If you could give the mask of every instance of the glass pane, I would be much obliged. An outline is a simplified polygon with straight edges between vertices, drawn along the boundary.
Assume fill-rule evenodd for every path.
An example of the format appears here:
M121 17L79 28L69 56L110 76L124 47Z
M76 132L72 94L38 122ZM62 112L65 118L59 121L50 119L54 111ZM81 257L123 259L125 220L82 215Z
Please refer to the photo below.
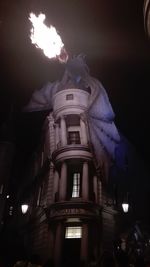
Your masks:
M67 95L66 96L66 100L73 100L73 94L69 94Z
M76 226L72 227L66 227L65 239L66 238L81 238L82 236L82 227L80 226Z
M67 134L69 134L68 138L69 136L69 141L68 139L69 144L80 144L80 135L78 131L74 132L70 132Z
M72 197L79 197L80 193L80 173L74 173L73 176L73 186L72 193Z

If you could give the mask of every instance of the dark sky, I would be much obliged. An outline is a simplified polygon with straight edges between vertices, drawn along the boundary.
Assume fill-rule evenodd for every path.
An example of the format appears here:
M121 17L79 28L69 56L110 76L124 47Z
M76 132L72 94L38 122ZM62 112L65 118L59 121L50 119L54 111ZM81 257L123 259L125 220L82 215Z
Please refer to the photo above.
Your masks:
M34 90L39 89L48 81L54 81L62 77L64 70L64 66L56 62L48 60L39 49L37 49L31 44L29 36L31 26L28 17L31 11L35 13L44 12L47 17L46 23L54 25L59 32L65 45L66 49L70 55L76 55L80 53L86 54L86 59L91 71L91 75L99 79L105 87L116 115L116 125L135 147L139 155L147 163L149 163L150 139L149 114L150 100L149 95L150 43L144 31L143 10L143 0L51 0L0 0L0 7L0 104L0 125L6 120L13 104L18 127L17 138L21 155L18 159L19 164L17 165L18 181L22 175L22 165L24 161L24 155L29 154L36 143L40 132L40 128L45 114L34 114L20 115L21 108L28 102ZM129 177L132 182L132 194L136 203L137 211L148 213L150 222L149 205L149 178L144 180L141 174L138 180L134 177ZM141 168L145 169L144 164Z
M91 71L91 75L98 78L103 84L109 96L111 103L116 114L116 124L130 141L134 144L137 150L143 158L148 162L149 156L150 143L149 138L150 134L149 125L149 74L150 52L150 44L144 32L143 11L143 0L85 0L58 0L33 0L29 1L13 0L1 0L0 5L0 63L1 67L0 90L0 99L1 121L3 121L6 117L13 101L15 108L19 112L20 107L27 103L33 91L40 88L48 81L53 81L61 78L64 70L64 66L56 62L49 61L42 53L31 44L29 39L30 23L28 20L29 13L32 11L36 13L42 12L46 14L47 18L47 24L51 24L56 27L63 39L66 48L70 55L76 55L80 53L85 53L87 57L87 62Z

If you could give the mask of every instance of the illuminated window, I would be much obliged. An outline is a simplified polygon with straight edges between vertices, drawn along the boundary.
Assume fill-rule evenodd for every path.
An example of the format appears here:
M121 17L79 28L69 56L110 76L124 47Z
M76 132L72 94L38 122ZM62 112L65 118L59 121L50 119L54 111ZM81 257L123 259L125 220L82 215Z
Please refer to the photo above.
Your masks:
M74 173L73 176L73 185L72 194L72 198L74 198L79 197L80 193L80 173Z
M69 94L67 95L66 96L66 100L73 100L73 94Z
M71 227L66 227L65 238L73 239L77 238L81 238L82 236L82 227L80 226L73 226Z

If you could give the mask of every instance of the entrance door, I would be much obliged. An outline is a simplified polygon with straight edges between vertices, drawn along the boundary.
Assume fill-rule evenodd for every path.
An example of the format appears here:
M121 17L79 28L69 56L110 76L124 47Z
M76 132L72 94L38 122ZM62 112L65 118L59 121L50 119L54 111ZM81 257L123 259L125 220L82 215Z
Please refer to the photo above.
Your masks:
M80 252L81 242L81 238L75 239L77 238L68 238L70 239L66 239L64 240L63 253L63 267L75 267L80 266Z

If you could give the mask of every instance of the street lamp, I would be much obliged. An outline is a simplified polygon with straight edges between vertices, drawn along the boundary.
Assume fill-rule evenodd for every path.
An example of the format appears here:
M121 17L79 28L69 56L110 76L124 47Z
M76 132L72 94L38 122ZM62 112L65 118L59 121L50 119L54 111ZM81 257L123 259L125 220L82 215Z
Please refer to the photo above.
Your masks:
M127 213L129 209L129 203L125 202L122 203L122 208L124 213Z
M27 204L22 204L21 206L21 210L23 214L26 214L29 208L29 205Z
M31 206L29 204L25 203L21 204L21 210L22 214L26 214ZM45 213L46 215L47 211L47 208L46 207L42 205L38 205L37 207L42 209Z
M127 192L122 204L122 208L124 213L128 213L129 207L129 192Z

